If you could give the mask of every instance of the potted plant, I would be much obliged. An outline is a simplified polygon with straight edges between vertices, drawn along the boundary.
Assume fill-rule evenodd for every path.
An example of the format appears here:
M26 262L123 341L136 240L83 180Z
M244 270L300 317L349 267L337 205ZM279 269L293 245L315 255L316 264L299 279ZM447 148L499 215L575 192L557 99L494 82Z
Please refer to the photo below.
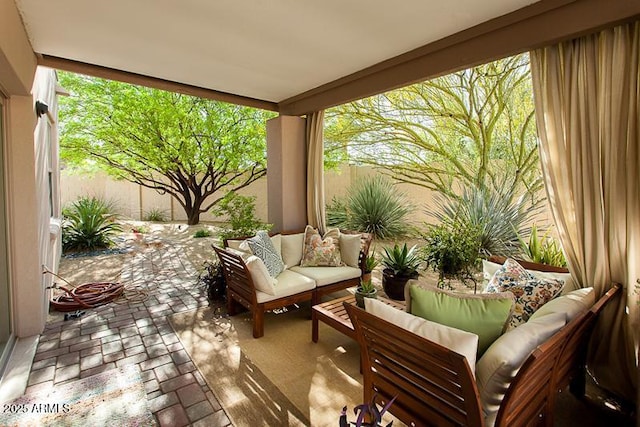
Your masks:
M421 263L421 259L415 245L409 249L405 243L402 248L397 244L394 245L393 249L385 248L383 253L381 262L384 267L383 272L383 287L386 294L389 298L396 300L404 300L404 289L408 280L418 278L418 269Z
M372 272L378 264L378 262L375 257L375 249L373 249L372 254L366 257L364 261L364 271L362 277L362 281L371 281L371 278Z
M364 308L364 298L377 298L377 290L374 286L371 280L361 280L360 285L356 289L355 295L356 301L356 305L361 308Z
M422 249L422 253L427 266L439 273L438 285L443 287L445 278L457 278L463 281L469 279L476 283L472 271L478 259L480 244L480 231L461 226L451 226L442 224L440 225L432 226L424 236L425 245Z
M339 427L347 427L351 425L358 427L382 427L382 418L389 408L394 402L397 396L392 398L382 409L379 409L375 402L377 394L374 394L371 403L364 403L359 405L354 408L354 412L357 416L356 421L350 423L347 419L347 406L343 407L339 421ZM386 425L386 427L391 427L393 424L393 420Z

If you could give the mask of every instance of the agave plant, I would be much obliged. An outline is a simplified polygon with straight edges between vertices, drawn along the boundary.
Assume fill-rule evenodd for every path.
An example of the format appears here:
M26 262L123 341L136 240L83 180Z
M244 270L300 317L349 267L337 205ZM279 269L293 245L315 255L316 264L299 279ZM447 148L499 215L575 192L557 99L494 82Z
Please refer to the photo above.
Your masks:
M372 234L379 239L384 239L403 236L410 230L408 216L413 208L406 198L405 194L398 191L390 180L380 175L364 178L350 188L345 200L334 199L327 209L327 217L329 225L347 229L351 229Z
M65 209L63 214L64 218L63 227L63 248L66 250L91 250L109 247L112 243L112 238L115 233L121 230L120 226L114 222L114 216L112 213L113 205L98 198L94 197L82 197L73 203L70 208Z
M556 240L549 236L549 230L542 236L539 235L537 226L534 224L531 228L530 235L528 241L520 238L521 247L524 255L529 261L561 267L567 267L567 262L565 256L560 245Z
M408 248L406 243L401 247L396 243L392 249L387 248L383 248L384 252L382 255L381 264L387 269L393 270L394 276L407 277L412 276L417 272L422 260L416 246L415 245L410 248Z
M522 253L519 236L529 234L530 229L528 225L530 219L540 208L539 204L532 203L526 195L516 196L513 191L505 191L491 190L487 188L466 187L460 196L444 196L436 199L437 210L429 213L441 222L452 227L465 227L469 229L478 230L480 234L480 253L485 256L495 255L512 256Z

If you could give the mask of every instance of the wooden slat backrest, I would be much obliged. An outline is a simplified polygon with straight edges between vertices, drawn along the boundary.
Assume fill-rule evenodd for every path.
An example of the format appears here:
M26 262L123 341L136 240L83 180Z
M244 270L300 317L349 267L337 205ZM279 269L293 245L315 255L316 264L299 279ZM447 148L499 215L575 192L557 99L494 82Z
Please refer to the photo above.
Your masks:
M223 272L228 290L234 291L239 297L244 298L248 303L256 304L256 294L254 285L250 274L241 256L220 248L214 246L213 248L218 256L223 267Z
M567 268L554 266L527 261L521 260L515 260L526 269L531 270L535 270L543 272L568 273L569 271ZM499 256L493 255L488 258L488 261L500 264L504 264L507 258L503 256Z
M396 400L389 410L393 415L408 425L425 426L481 426L483 422L477 387L466 359L461 355L368 313L352 305L344 303L356 331L363 356L362 365L364 381L364 398L367 403L371 400L373 393L377 393L378 404L384 404L397 395Z

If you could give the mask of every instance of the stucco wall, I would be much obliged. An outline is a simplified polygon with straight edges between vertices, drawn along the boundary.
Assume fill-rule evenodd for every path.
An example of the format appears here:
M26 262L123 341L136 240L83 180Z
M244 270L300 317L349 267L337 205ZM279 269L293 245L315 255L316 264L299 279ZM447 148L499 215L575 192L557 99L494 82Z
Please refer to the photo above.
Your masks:
M160 195L156 191L140 187L134 184L123 181L114 181L105 175L100 173L89 179L83 176L70 175L63 170L61 178L61 194L63 205L70 203L82 196L97 196L115 202L118 212L124 216L133 219L142 219L140 212L145 213L154 208L159 208L164 210L169 218L176 221L186 221L186 217L180 205L171 197L167 195ZM350 186L358 179L370 175L379 174L374 168L363 166L343 165L338 171L325 171L325 192L327 204L335 197L342 197L346 195ZM396 185L399 191L406 193L407 197L416 207L411 215L411 219L414 223L433 222L426 212L433 208L435 192L415 185L400 183ZM261 220L266 221L268 217L267 188L267 180L265 176L240 192L244 195L256 196L256 213ZM535 221L541 224L552 224L551 218L546 210ZM208 213L201 215L201 221L219 221L224 220Z

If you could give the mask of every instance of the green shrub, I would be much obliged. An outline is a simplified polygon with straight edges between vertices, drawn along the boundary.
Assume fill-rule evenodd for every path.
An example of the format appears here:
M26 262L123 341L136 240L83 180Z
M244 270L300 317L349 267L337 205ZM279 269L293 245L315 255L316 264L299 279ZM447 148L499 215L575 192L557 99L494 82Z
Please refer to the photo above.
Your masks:
M439 272L439 281L442 282L445 276L450 276L462 278L471 277L473 268L478 260L480 245L480 231L476 228L468 228L462 225L454 226L443 223L442 224L431 226L423 236L425 240L425 245L421 250L428 267L430 267L435 271Z
M200 238L209 237L211 236L211 232L207 229L201 229L196 231L193 237L196 238Z
M469 187L464 189L460 196L446 196L436 199L436 204L439 209L430 214L448 227L460 227L470 230L478 230L480 234L480 252L482 256L499 255L511 257L521 253L521 248L519 236L528 234L530 228L527 225L531 216L540 208L532 204L525 195L517 197L511 190L503 192L475 187Z
M229 226L220 233L220 238L224 239L236 237L251 236L260 230L271 230L272 224L265 223L256 218L255 213L255 196L243 196L231 191L224 197L212 211L214 215L227 217Z
M539 236L537 226L532 226L528 241L520 238L521 247L525 258L530 261L540 263L561 267L567 267L567 262L565 256L559 243L554 239L548 235L548 230L544 235Z
M216 262L204 261L203 270L199 273L198 282L206 288L209 301L226 300L226 284L223 272L223 267L219 262L215 261Z
M167 215L166 211L163 210L158 208L153 208L151 209L145 213L144 218L145 221L158 222L166 222L167 220Z
M79 251L100 249L109 247L113 243L112 238L115 233L121 230L120 226L114 222L115 217L113 213L113 204L95 197L82 197L63 210L62 244L65 251L75 250Z
M413 207L406 197L404 193L398 191L390 180L378 175L371 177L364 178L355 183L349 190L345 200L334 199L327 209L327 221L329 225L347 229L370 233L378 239L385 239L405 236L409 232L410 228L408 221L408 216Z

